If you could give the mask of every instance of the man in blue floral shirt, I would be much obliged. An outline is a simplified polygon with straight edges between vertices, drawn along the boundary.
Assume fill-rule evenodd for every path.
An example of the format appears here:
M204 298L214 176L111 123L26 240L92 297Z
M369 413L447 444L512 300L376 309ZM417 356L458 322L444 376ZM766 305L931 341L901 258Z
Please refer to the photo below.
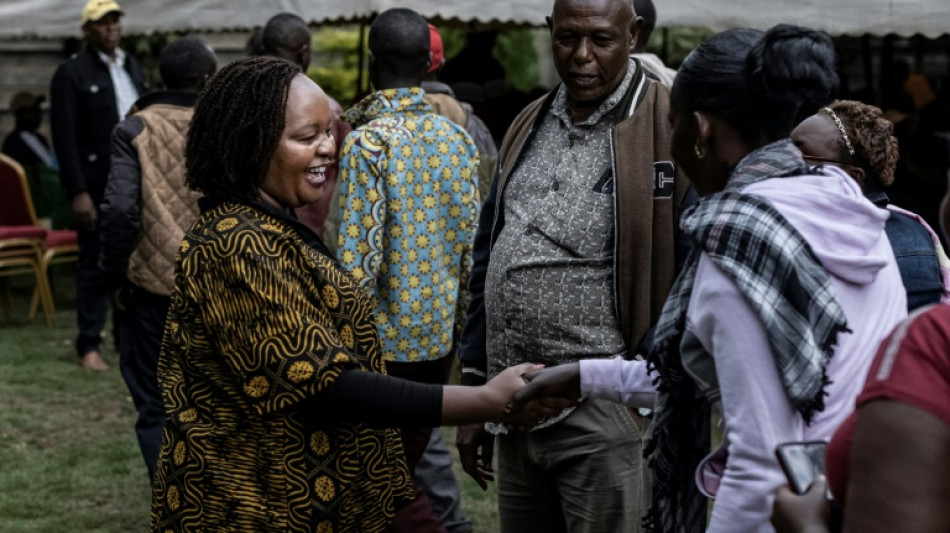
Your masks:
M455 342L461 331L468 303L467 291L479 205L477 174L478 155L474 143L461 127L435 113L425 101L421 83L431 59L427 21L412 10L395 8L380 14L369 29L370 77L377 90L344 114L344 119L356 129L344 139L340 165L340 206L342 210L337 254L343 266L351 272L376 303L376 321L389 374L417 381L444 384L453 359ZM431 428L402 429L409 469L413 469L429 440ZM429 527L416 522L407 531L429 531ZM437 522L430 529L437 532Z

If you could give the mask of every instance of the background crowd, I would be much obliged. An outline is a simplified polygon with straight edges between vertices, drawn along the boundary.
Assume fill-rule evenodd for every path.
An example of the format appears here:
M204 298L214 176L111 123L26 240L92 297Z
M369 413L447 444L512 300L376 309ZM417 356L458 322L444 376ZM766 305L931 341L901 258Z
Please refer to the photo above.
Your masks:
M248 40L247 57L221 67L209 45L191 36L172 40L159 57L162 90L150 91L137 59L120 47L122 7L112 0L89 0L80 14L85 46L58 69L50 84L51 144L38 132L43 98L21 93L14 98L18 126L3 146L30 173L57 171L78 233L76 356L85 370L109 371L99 349L110 308L120 370L137 409L135 430L152 486L151 530L471 532L438 426L455 425L461 466L484 488L497 477L501 531L922 531L950 531L950 360L950 262L943 250L950 143L938 134L945 109L929 81L909 72L885 83L879 106L842 99L833 42L825 33L783 24L766 31L733 29L705 39L675 72L645 50L657 17L650 0L553 0L547 23L559 84L520 110L500 139L448 82L502 76L489 68L449 68L438 28L410 9L392 8L375 17L368 34L370 92L347 110L305 75L312 57L310 28L296 13L275 14ZM822 477L802 496L789 491L774 448L785 441L830 441L826 463L833 502L824 500ZM458 55L471 65L489 63L475 44Z

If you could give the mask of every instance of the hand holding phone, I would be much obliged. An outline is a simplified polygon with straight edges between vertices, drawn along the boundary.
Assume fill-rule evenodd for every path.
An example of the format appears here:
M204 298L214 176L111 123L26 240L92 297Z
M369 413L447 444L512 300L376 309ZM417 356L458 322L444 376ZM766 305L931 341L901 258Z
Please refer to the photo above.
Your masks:
M800 495L806 493L811 484L818 475L825 473L825 450L827 443L823 441L804 441L800 442L790 442L779 444L776 448L776 456L788 479L790 486L795 493Z

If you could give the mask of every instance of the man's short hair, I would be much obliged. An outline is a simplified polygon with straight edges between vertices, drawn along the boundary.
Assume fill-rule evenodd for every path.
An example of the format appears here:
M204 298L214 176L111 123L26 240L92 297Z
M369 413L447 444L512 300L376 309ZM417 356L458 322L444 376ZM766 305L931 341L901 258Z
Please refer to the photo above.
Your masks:
M167 88L172 90L195 89L201 86L204 80L216 71L217 63L215 54L205 42L194 37L182 37L168 44L161 53L159 60L159 67L161 76Z
M376 17L371 26L368 41L369 49L381 67L394 72L417 74L424 73L429 62L430 47L428 23L419 13L406 8L394 8L385 11Z
M298 15L291 13L280 13L270 18L265 25L261 34L261 49L265 55L274 55L278 48L283 48L294 47L298 44L293 42L294 38L298 34L302 35L306 33L308 41L310 35L308 27L305 21Z
M645 49L657 22L657 15L654 3L650 0L633 0L633 7L635 15L643 18L643 23L638 33L638 37L637 50Z

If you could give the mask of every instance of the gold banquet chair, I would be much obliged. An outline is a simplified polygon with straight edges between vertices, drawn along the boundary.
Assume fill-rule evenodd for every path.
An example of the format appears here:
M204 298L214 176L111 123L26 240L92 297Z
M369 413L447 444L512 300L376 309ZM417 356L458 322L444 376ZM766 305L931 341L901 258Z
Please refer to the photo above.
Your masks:
M8 320L12 312L8 283L6 278L19 275L32 273L36 279L29 315L31 321L35 316L37 304L42 308L46 325L52 326L53 304L47 276L43 266L44 243L49 234L47 230L37 225L29 189L24 171L19 163L0 153L0 280L3 286L3 309Z

